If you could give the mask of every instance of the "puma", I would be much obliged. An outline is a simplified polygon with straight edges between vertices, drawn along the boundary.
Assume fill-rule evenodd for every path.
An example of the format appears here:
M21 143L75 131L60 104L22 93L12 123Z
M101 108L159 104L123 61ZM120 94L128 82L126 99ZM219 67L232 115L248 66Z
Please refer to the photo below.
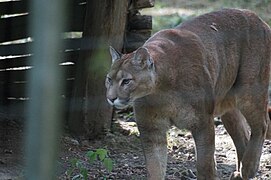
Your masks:
M141 47L132 53L122 54L111 47L110 51L112 58L112 66L106 78L107 100L111 105L121 109L133 104L145 156L148 175L148 179L155 180L165 179L167 160L167 143L166 132L173 125L181 129L185 128L190 130L195 141L196 154L197 180L209 180L218 179L216 172L214 156L215 146L214 117L220 116L227 131L232 138L236 148L238 161L236 167L236 171L232 173L230 179L242 179L247 180L254 177L258 169L262 148L266 135L270 133L268 111L268 91L271 54L271 31L268 25L252 12L247 10L228 9L218 11L205 14L183 23L175 28L163 30L155 34ZM247 127L247 123L250 127L251 134Z

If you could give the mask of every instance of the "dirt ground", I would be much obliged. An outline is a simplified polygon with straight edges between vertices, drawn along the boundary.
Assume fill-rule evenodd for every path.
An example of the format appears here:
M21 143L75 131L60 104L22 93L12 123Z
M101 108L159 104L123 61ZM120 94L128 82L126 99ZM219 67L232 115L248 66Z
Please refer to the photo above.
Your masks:
M60 163L62 171L60 173L59 179L68 179L73 176L67 177L67 171L70 165L69 160L75 157L82 160L88 168L88 175L89 179L133 179L146 179L146 171L144 163L144 158L135 122L130 122L130 118L125 117L119 117L115 122L118 128L114 128L114 132L109 133L102 139L94 141L80 141L66 136L62 138L63 145ZM188 131L180 130L174 127L168 132L168 163L166 179L171 180L179 179L184 180L196 180L195 157L194 142L191 135ZM217 165L217 171L221 180L228 179L230 175L235 169L236 156L234 147L231 139L225 130L222 124L216 125L216 151L215 153ZM88 150L94 150L100 148L106 148L109 152L110 156L114 162L114 167L112 172L108 173L104 167L100 163L92 164L87 162L85 155ZM266 140L263 149L260 167L256 177L253 179L270 180L271 178L271 141ZM78 174L78 170L74 175Z
M81 140L74 138L67 134L61 137L61 149L57 163L58 165L57 179L81 179L77 177L80 173L78 168L71 174L68 173L72 168L72 160L76 159L81 162L83 167L86 168L88 179L141 179L146 179L146 171L144 162L144 158L140 142L136 125L132 117L120 115L114 122L113 131L107 133L103 138L93 141ZM196 178L194 143L191 134L187 131L181 131L173 127L168 134L168 163L166 179L171 180L177 179L186 180L195 180ZM1 132L0 155L0 180L4 180L23 179L23 156L22 139L23 135L22 126L14 121L6 121L0 121ZM236 156L232 141L222 125L216 125L216 150L215 154L216 158L218 176L223 180L228 178L235 168ZM254 180L271 180L271 141L266 140L264 146L259 170ZM87 160L86 155L88 151L98 149L103 148L108 150L109 156L113 161L113 170L109 173L100 162L91 163Z
M0 180L19 179L22 177L23 173L23 169L22 165L23 159L23 152L22 148L23 140L23 127L17 122L13 120L3 119L1 119L0 122Z

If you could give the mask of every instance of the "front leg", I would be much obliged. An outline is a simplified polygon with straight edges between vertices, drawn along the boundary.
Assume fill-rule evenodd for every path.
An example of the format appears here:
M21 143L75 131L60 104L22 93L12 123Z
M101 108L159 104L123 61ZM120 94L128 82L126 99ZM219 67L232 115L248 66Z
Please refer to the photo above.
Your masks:
M196 153L197 161L196 165L197 169L197 179L200 180L213 180L218 179L216 175L215 160L214 161L215 141L215 137L214 126L212 122L212 117L207 118L209 119L203 118L199 118L206 121L202 121L201 126L196 128L192 130L192 134L194 138L196 147Z
M148 175L148 179L151 180L161 180L165 179L167 162L167 141L166 134L168 127L167 122L163 122L163 120L153 119L154 120L137 118L137 122L140 133L140 137L145 156L146 164Z

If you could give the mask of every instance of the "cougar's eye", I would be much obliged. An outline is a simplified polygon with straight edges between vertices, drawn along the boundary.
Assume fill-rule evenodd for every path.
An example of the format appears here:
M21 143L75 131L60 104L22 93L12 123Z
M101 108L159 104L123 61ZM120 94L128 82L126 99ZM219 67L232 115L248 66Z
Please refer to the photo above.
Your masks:
M128 85L130 83L132 79L123 79L121 85Z
M112 81L111 77L107 76L107 80L110 85L112 82Z

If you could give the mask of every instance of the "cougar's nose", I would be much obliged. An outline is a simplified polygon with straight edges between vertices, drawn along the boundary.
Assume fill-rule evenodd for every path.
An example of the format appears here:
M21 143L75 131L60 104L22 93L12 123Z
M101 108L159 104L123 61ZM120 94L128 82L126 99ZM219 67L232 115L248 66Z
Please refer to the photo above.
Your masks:
M115 100L118 98L116 97L114 98L107 98L107 99L109 103L109 104L113 105Z

